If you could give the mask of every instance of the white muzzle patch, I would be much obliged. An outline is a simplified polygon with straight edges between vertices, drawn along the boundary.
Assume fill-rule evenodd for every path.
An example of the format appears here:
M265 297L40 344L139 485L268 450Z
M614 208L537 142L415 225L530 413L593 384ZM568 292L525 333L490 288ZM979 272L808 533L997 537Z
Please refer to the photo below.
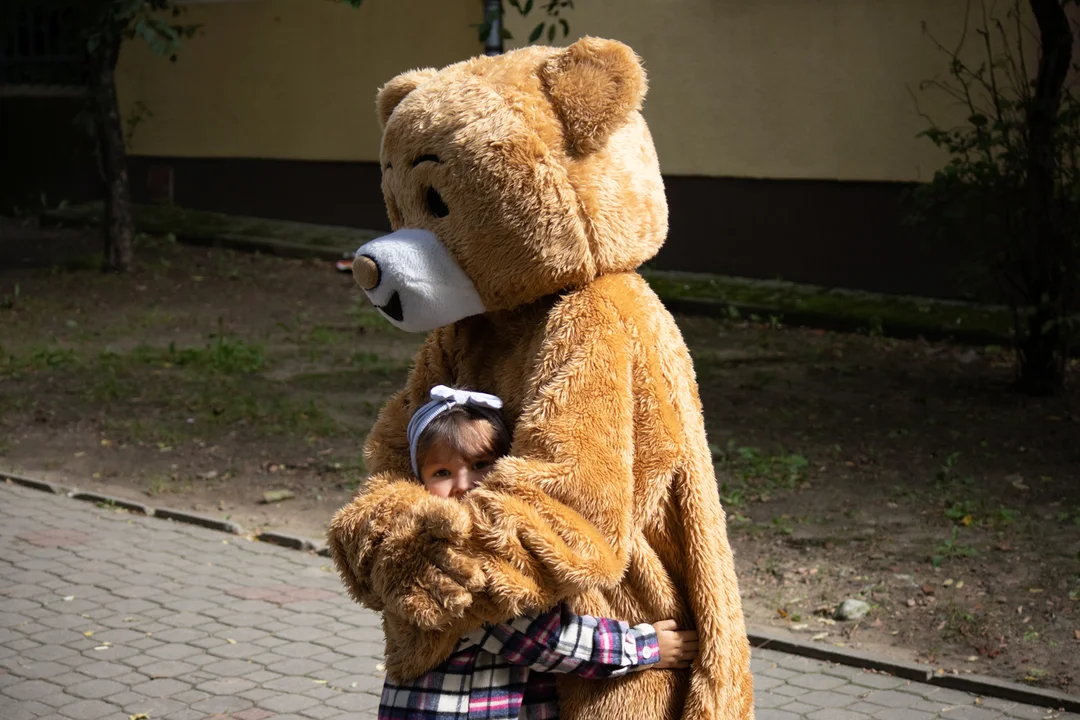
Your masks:
M407 332L426 332L470 316L485 313L484 305L473 283L453 259L446 248L433 233L421 229L405 228L367 243L357 250L356 257L365 256L378 266L378 284L365 292L372 303L393 325Z

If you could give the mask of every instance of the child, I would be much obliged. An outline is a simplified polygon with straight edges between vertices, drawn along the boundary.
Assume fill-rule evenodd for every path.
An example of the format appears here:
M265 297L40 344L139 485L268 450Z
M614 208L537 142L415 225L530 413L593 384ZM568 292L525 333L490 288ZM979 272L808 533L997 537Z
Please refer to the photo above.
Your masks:
M674 620L631 627L626 622L575 615L563 604L550 611L480 628L460 639L451 657L429 673L403 685L385 681L378 714L379 720L453 720L479 717L486 720L547 719L559 717L553 673L569 673L588 678L607 678L646 668L686 668L697 655L697 633L676 630ZM501 400L491 395L436 386L431 392L432 400L415 413L407 429L413 471L429 492L445 499L460 499L479 483L499 458L510 451L510 437L500 413Z

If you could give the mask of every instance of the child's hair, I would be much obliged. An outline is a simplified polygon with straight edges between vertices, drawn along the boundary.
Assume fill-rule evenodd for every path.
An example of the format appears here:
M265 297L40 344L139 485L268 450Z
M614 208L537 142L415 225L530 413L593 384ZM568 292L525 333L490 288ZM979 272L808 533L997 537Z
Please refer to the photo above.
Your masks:
M416 448L417 465L422 471L423 461L430 449L437 443L445 443L455 452L468 457L475 457L489 454L500 457L509 453L511 443L510 434L499 411L476 405L466 404L455 406L439 415L428 424L418 438Z

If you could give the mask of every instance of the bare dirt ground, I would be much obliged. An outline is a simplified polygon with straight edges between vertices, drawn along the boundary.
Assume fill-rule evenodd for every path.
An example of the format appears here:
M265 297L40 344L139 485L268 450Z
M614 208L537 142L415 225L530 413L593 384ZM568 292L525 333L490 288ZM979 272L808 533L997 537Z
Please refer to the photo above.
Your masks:
M1032 400L1011 391L1011 358L1003 351L790 329L749 323L680 316L679 322L694 355L749 624L786 629L812 639L932 664L947 671L970 671L1080 693L1080 412L1075 399ZM142 240L139 271L128 277L105 276L91 268L99 250L93 238L73 231L42 230L11 220L0 222L0 466L120 496L232 518L248 529L271 529L318 538L335 509L348 500L364 473L359 449L380 405L403 382L421 338L396 332L363 303L349 276L336 273L329 263L285 260ZM833 621L832 610L846 597L867 601L871 612L859 621ZM263 494L288 489L294 498L266 505Z

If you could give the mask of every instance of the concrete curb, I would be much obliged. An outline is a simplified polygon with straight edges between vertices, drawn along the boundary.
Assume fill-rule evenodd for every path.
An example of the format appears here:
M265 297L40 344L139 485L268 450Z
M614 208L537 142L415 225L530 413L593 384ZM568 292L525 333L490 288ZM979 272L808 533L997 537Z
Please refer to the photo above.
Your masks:
M143 504L94 492L78 491L67 492L67 496L73 499L106 504L122 508L131 511L140 513L147 516L155 516L155 510Z
M839 664L883 672L902 678L920 682L929 682L933 673L931 668L916 664L890 660L855 651L818 643L801 641L792 637L758 629L748 629L748 636L751 646L763 649L769 649Z
M243 535L244 531L238 524L228 521L190 512L163 508L154 510L154 516L173 521L197 525L211 529L235 535Z
M883 672L898 677L950 689L1032 705L1080 713L1080 697L981 675L970 674L956 675L939 672L928 666L891 660L844 648L796 639L795 637L757 628L748 628L748 637L752 647L774 650L842 665Z
M255 536L257 540L293 549L318 553L322 548L322 544L315 541L309 538L271 531L262 531Z
M980 695L995 697L1021 703L1063 710L1080 714L1080 698L1055 691L1035 688L1021 684L980 675L935 675L929 680L930 684Z
M755 314L765 319L775 315L785 326L818 329L847 333L865 333L869 331L867 319L800 310L788 310L748 305L737 302L714 300L699 298L673 298L660 295L660 299L670 312L724 319L731 319L730 309L736 309L742 319ZM976 346L999 345L1007 347L1014 341L1007 336L985 331L938 327L893 321L889 321L883 325L883 336L901 339L912 339L923 338L929 341L951 341L959 344Z
M64 487L43 481L10 473L0 472L0 478L22 486L37 490L65 496L69 493L69 489Z
M1080 697L980 675L952 675L936 672L927 666L891 660L844 648L799 640L792 636L758 628L748 628L748 638L751 646L858 668L882 672L905 679L982 696L1073 712L1080 712ZM137 503L97 493L82 491L11 473L0 471L0 479L32 489L79 500L107 503L155 517L196 525L235 535L243 535L244 531L238 524L194 513L163 508L156 509ZM308 538L270 531L257 533L256 540L329 557L329 547Z

